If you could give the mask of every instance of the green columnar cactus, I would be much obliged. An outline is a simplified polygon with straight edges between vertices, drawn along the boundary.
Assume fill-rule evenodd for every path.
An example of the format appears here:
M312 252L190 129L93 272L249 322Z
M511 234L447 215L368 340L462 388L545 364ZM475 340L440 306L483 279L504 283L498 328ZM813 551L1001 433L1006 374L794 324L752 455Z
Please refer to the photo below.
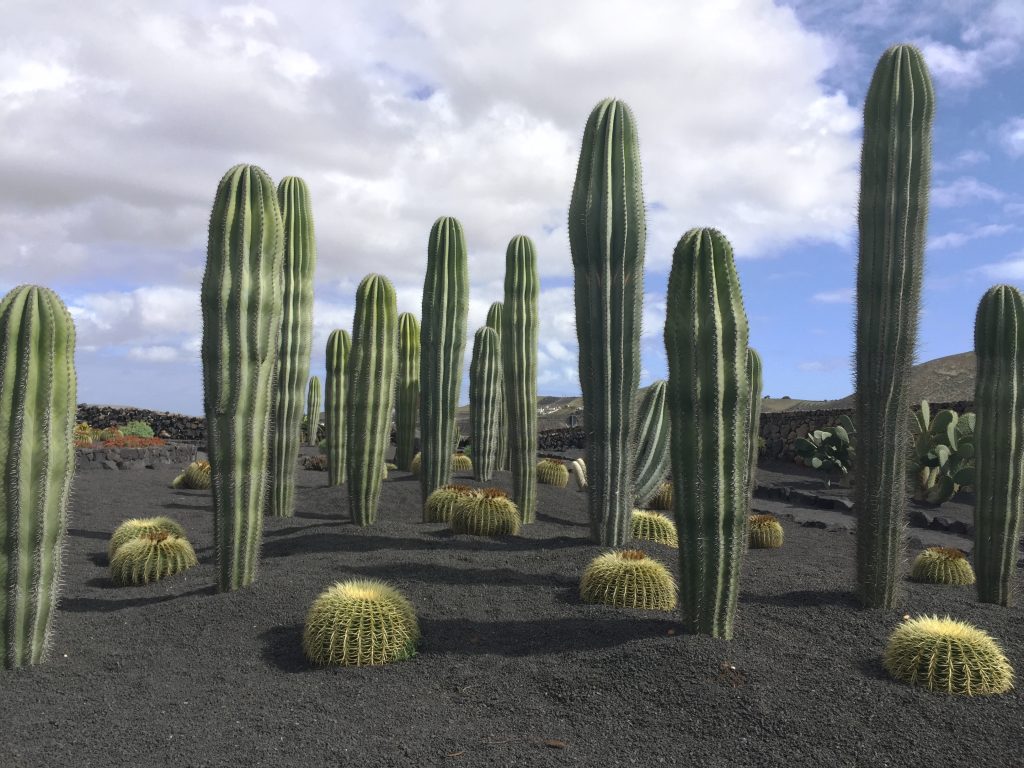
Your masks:
M307 445L316 446L320 419L321 390L320 381L316 375L309 378L306 405Z
M481 481L489 481L497 467L499 443L506 437L500 432L499 425L501 404L499 387L502 379L501 362L501 352L497 333L489 327L481 327L475 334L470 373L470 411L473 455L472 460L474 479Z
M507 247L504 289L502 342L502 364L504 377L512 478L512 498L520 512L524 524L534 523L536 514L537 390L537 353L539 328L538 307L539 286L534 245L530 238L521 235L513 238Z
M887 50L877 64L865 101L859 213L859 255L857 275L855 414L859 446L854 458L854 505L858 511L856 592L864 608L894 608L901 582L906 498L905 467L910 434L908 428L910 372L916 344L926 228L931 160L931 130L935 94L921 52L909 45L896 45Z
M653 383L645 392L639 408L636 435L637 448L634 470L635 506L643 508L657 492L659 486L664 480L670 464L669 443L670 428L666 400L666 381L660 380Z
M401 313L398 317L399 328L396 421L397 444L395 458L396 465L403 471L409 471L415 452L415 434L419 419L420 363L420 326L415 316L410 313Z
M748 470L745 481L748 489L748 507L752 496L756 479L758 451L758 439L760 432L761 397L762 387L762 361L755 349L748 347L746 356L747 362L747 375L750 388L749 411L749 455Z
M300 422L302 415L302 388L309 372L312 343L313 311L313 279L316 263L316 250L310 196L305 182L297 177L284 177L277 186L277 198L281 213L284 236L283 297L278 364L272 399L273 431L270 444L268 514L275 517L291 517L294 512L295 475L299 445Z
M348 332L342 329L335 329L329 335L326 347L326 377L325 410L328 486L339 486L345 481L346 453L346 401L348 385L348 364L351 347L351 340Z
M588 506L593 539L604 546L623 546L631 534L630 520L634 499L634 467L635 445L631 429L636 420L636 399L640 370L640 343L646 227L637 132L632 112L624 102L606 98L595 107L587 121L569 211L569 235L575 278L576 327L579 345L579 367L587 436Z
M42 286L22 285L11 290L0 302L0 649L5 667L12 669L44 662L49 644L51 624L60 585L61 553L66 528L69 497L75 466L73 435L76 414L75 327L70 313L56 293Z
M434 489L450 482L452 469L451 464L456 412L461 384L463 355L465 349L469 294L468 263L465 239L461 224L453 217L440 217L433 225L429 236L427 266L422 302L421 321L421 390L420 405L421 467L419 474L422 502L426 500Z
M731 639L738 595L741 560L747 547L748 479L750 468L750 395L747 355L748 326L731 246L725 237L715 229L692 229L684 235L675 249L668 287L665 341L669 367L668 399L672 429L671 444L674 510L680 537L681 601L684 631Z
M347 398L347 463L349 508L353 523L363 526L375 523L383 475L385 471L385 453L390 443L391 417L398 359L397 348L397 315L395 291L389 280L383 276L372 274L364 278L357 290Z
M977 363L975 402L977 431L975 439L975 546L974 555L979 601L1009 607L1024 503L1024 438L1021 433L1024 420L1024 303L1019 291L1010 285L998 285L989 289L979 302L975 327L975 351Z
M505 471L510 469L509 460L508 415L505 394L504 375L498 384L499 410L499 424L498 429L500 437L498 447L498 454L496 469ZM493 329L497 334L499 341L499 349L503 349L502 335L503 323L503 302L495 302L489 307L486 320L486 326Z
M218 590L231 591L251 584L255 577L268 490L268 454L270 449L273 383L277 362L283 309L283 225L271 177L254 165L238 165L229 170L220 182L211 215L206 266L201 290L204 402L214 510L214 539Z

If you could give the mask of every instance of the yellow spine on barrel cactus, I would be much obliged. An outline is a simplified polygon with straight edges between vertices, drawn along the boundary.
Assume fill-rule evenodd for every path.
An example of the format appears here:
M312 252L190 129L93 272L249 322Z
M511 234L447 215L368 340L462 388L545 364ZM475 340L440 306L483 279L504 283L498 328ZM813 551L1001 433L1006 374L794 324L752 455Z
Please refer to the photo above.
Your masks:
M537 465L537 479L539 483L551 485L558 487L567 487L569 480L569 472L564 462L552 459L543 459Z

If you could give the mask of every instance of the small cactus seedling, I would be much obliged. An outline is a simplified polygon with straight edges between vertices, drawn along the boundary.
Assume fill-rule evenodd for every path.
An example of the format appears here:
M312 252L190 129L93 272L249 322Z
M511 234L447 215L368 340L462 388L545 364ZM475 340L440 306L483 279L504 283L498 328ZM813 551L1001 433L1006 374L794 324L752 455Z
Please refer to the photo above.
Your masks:
M956 694L977 695L1005 693L1012 688L1014 672L1002 650L993 638L985 632L967 623L946 617L940 620L937 616L921 616L904 622L893 632L883 655L883 665L893 678L910 684L923 686L929 690Z
M679 546L676 524L665 515L657 512L641 509L634 509L632 516L632 539L651 541L675 548Z
M569 480L569 472L564 462L552 459L543 459L537 465L537 479L539 483L544 484L553 485L557 487L567 487Z
M929 547L920 553L915 559L912 565L910 577L913 581L935 584L952 585L970 585L976 582L974 570L960 549L945 547Z
M677 602L676 585L669 571L662 563L650 558L641 550L611 551L594 559L585 571L580 584L580 595L585 602L606 604L614 606L668 611L674 609Z
M172 535L165 531L156 531L128 541L119 547L110 562L112 580L119 586L144 585L175 574L199 564L191 544L185 538Z
M177 522L167 517L160 516L149 518L137 518L125 520L115 530L111 536L108 549L108 561L112 561L115 554L122 545L137 538L158 533L164 532L177 537L184 538L186 534L182 526Z
M452 455L451 466L453 472L473 472L473 464L471 458L462 451L457 451Z
M780 522L773 514L758 514L749 516L749 549L778 548L783 545L784 537L784 532Z
M354 580L336 584L320 594L311 607L306 620L303 637L303 651L313 664L350 666L379 665L410 658L413 654L421 633L414 609L406 597L386 583L375 580Z
M671 511L673 502L673 487L671 482L663 482L659 487L648 503L648 508L653 510L664 511Z
M584 459L580 458L571 462L572 473L575 478L577 486L577 490L582 492L588 489L586 464Z
M449 523L456 504L459 499L465 496L479 494L478 490L468 486L459 484L448 484L437 489L428 497L425 507L424 517L426 522L433 523Z
M521 522L519 509L503 490L495 488L487 488L477 493L461 495L456 502L451 517L451 529L453 533L483 536L516 535L519 531Z

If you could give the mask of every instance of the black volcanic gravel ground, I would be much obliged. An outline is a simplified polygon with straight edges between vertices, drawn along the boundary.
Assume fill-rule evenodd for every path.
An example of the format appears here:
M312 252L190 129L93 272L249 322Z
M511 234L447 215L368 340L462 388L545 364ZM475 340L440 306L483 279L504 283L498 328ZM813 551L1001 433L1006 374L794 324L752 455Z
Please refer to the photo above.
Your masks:
M860 611L851 597L854 539L848 531L819 530L784 521L786 542L780 551L751 550L744 565L736 638L730 642L680 635L677 614L618 610L579 602L577 581L588 562L604 550L589 543L583 494L541 485L538 520L518 537L487 539L450 535L442 525L421 524L418 482L398 471L384 486L379 522L365 529L349 524L344 488L327 488L325 473L299 470L296 517L267 520L259 576L255 586L229 595L214 592L210 494L168 488L178 467L151 470L80 472L75 479L63 587L50 658L44 665L15 672L0 669L0 765L9 768L44 766L620 766L1024 766L1024 712L1020 690L999 697L955 698L894 683L881 668L879 654L904 612L950 614L985 629L999 640L1019 675L1024 675L1024 611L978 604L972 587L946 588L908 583L901 610ZM416 608L424 635L418 657L380 668L315 669L301 655L301 629L310 603L329 584L354 577L380 577L403 591ZM145 587L113 588L105 552L109 533L126 517L169 515L183 523L202 563L184 574ZM678 572L675 550L649 544L643 548ZM493 484L509 488L507 472Z

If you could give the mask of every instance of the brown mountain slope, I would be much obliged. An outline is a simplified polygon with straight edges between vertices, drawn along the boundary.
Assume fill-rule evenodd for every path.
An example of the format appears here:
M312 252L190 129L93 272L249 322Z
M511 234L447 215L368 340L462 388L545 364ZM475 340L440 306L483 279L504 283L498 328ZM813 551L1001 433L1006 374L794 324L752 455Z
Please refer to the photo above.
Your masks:
M933 403L964 401L974 401L976 362L974 351L970 351L936 359L913 366L910 375L910 400L913 405L925 398ZM765 398L762 402L762 412L842 409L854 407L853 393L841 399L818 401L781 398Z

